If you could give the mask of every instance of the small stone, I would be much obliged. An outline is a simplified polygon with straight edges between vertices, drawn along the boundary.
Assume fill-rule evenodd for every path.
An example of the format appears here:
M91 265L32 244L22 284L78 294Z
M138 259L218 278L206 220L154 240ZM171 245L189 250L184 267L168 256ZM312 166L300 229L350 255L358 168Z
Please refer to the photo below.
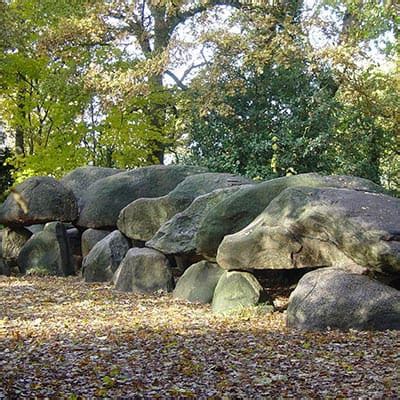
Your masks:
M252 307L265 300L265 295L263 289L255 277L250 272L232 271L226 271L219 280L215 290L212 302L212 308L213 312L221 314L227 314L232 312L239 311L244 308Z

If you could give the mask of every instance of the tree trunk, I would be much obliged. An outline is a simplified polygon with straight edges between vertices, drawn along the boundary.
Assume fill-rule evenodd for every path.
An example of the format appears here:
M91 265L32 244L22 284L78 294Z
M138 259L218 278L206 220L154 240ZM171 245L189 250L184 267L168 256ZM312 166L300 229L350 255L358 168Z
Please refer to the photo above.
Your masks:
M170 40L170 34L171 30L166 21L165 14L166 12L165 7L159 7L155 8L152 8L152 13L154 20L154 48L151 55L160 53L167 48ZM153 125L161 132L164 133L165 129L167 108L162 104L155 104L150 111ZM164 164L164 158L166 147L166 143L161 142L158 140L150 140L149 144L151 147L152 151L147 158L148 162L152 164L152 163L156 162L160 164ZM152 77L150 81L154 91L161 91L166 90L163 84L163 74L157 74Z
M371 174L370 179L376 183L380 184L380 169L381 149L379 137L377 137L378 133L375 129L370 132L369 149L369 155L368 153L369 164L371 168Z
M25 91L26 93L25 87L21 85L18 90L17 95L17 115L18 113L17 125L15 129L15 152L17 155L21 155L25 156L24 139L24 135L25 137L23 122L26 118L25 105Z

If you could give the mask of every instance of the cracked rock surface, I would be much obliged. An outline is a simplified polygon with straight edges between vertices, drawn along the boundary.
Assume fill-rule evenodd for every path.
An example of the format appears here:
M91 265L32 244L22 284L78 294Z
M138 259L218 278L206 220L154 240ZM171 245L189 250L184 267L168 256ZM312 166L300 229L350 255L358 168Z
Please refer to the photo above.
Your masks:
M270 269L335 266L348 266L357 265L374 271L397 274L400 270L400 233L397 229L400 225L400 199L381 194L346 189L326 188L299 188L288 188L271 202L269 206L249 225L235 234L226 236L218 250L217 261L222 268L232 270Z
M207 259L214 260L219 246L223 239L226 235L235 233L246 227L250 223L269 205L271 201L287 188L294 187L322 187L345 188L360 191L379 193L384 190L374 183L366 179L349 176L324 176L314 173L308 173L291 176L287 176L262 182L256 185L243 187L231 196L217 205L205 215L197 233L196 242L196 246L198 253L203 255Z

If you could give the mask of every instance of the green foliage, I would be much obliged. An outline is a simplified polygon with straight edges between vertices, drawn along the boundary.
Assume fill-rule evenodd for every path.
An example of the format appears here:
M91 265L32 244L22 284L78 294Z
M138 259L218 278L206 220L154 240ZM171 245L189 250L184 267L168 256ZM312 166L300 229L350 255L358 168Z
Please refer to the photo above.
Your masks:
M186 129L189 134L189 159L210 168L264 178L290 173L311 172L350 174L365 177L382 184L395 193L399 188L398 176L400 168L397 145L400 108L399 69L384 70L374 63L366 49L373 39L379 39L383 33L393 30L392 9L382 10L382 6L368 2L368 13L362 16L352 1L342 2L320 2L343 17L354 16L345 39L343 29L336 21L336 36L341 37L340 44L333 46L327 45L318 51L308 44L306 24L299 24L297 19L246 12L239 20L243 30L241 34L221 34L216 37L208 37L207 42L215 51L214 62L193 81L185 103L189 112ZM389 61L398 62L398 55L382 55ZM322 23L313 16L309 23ZM354 21L362 22L360 29ZM385 50L390 48L384 40Z
M340 107L337 113L335 135L332 140L335 145L337 164L335 172L352 174L366 177L384 185L395 194L400 194L399 176L400 164L398 145L400 105L399 30L400 17L395 2L385 2L350 0L326 0L320 2L344 22L341 27L335 27L340 39L338 44L324 49L318 53L320 63L330 63L338 88L336 95Z
M59 176L84 162L82 154L82 139L85 133L80 128L79 123L89 98L88 94L84 89L80 70L82 66L72 59L64 61L49 54L41 43L48 29L62 18L83 9L72 2L14 1L7 3L7 21L11 28L9 32L8 50L0 60L0 75L2 84L0 88L0 117L6 124L7 128L15 132L16 142L15 155L6 161L15 168L14 175L17 182L31 175L48 175Z
M181 157L208 166L211 170L228 171L261 178L311 171L352 174L366 177L382 183L394 192L398 190L400 165L397 144L400 109L399 58L399 16L394 2L351 0L316 0L313 12L302 14L302 0L283 1L252 7L245 2L228 1L162 1L132 2L128 0L72 0L0 0L0 110L0 118L16 136L16 145L3 168L8 185L10 167L17 183L30 175L51 175L58 177L78 166L88 164L128 168L162 162L165 150L175 151L185 137L190 150ZM185 63L196 43L203 46L204 66L182 75L188 78L184 82L175 77L176 87L166 86L163 76ZM211 13L207 12L216 5L230 5L232 19L210 27ZM326 35L326 42L319 50L308 43L315 32ZM178 26L190 20L190 40L177 34ZM377 53L392 64L385 71L372 59ZM216 8L214 14L225 20L226 9Z
M304 36L298 24L292 18L287 21L280 16L268 18L261 14L252 13L251 18L246 14L239 21L246 29L246 34L221 37L208 39L215 47L216 56L212 65L193 82L188 101L190 105L191 117L188 124L191 159L214 170L222 170L262 178L309 171L332 172L331 140L335 122L336 101L334 97L335 87L330 69L315 66ZM282 47L288 50L282 54Z
M398 151L398 128L400 108L400 78L398 73L385 73L376 69L372 69L356 74L347 84L342 86L337 95L341 107L337 114L334 140L336 152L341 156L336 167L336 172L366 177L376 182L384 184L388 189L394 192L399 191L400 187L399 183L400 161Z
M360 44L369 45L373 41L379 40L380 47L385 49L385 51L391 52L394 48L393 43L385 35L389 32L399 34L400 16L398 6L395 1L391 0L384 1L370 0L317 0L318 8L327 10L336 16L336 20L343 22L342 29L346 31L343 39L349 44L355 45ZM332 30L337 32L337 27Z
M170 146L174 144L175 136L175 125L177 117L174 104L175 100L170 91L154 91L146 97L136 96L125 102L123 108L119 105L110 107L106 117L97 128L99 134L96 146L104 151L97 151L98 159L97 163L103 165L107 156L111 158L111 166L122 168L131 168L159 162L153 156L159 146ZM164 122L161 128L158 123L161 118Z
M284 174L292 170L298 173L314 170L330 173L333 165L328 153L331 145L329 141L334 123L333 102L329 88L325 87L322 79L314 74L307 71L307 63L299 60L288 67L274 63L265 66L261 74L249 70L231 75L214 87L206 88L222 95L217 105L206 112L199 118L200 113L197 107L202 104L195 97L190 128L190 136L193 159L215 170L221 170L244 174L253 177L266 177ZM227 89L232 78L243 82L242 88L228 96ZM198 91L194 96L201 96Z
M11 186L13 182L12 175L12 167L6 163L6 160L11 154L10 150L6 148L7 149L1 150L0 151L0 204L5 198L7 193L7 189Z
M49 175L59 179L68 172L80 165L85 165L87 158L87 150L70 142L64 143L62 142L69 139L67 135L54 137L54 141L59 140L58 144L54 143L46 147L37 147L35 153L26 157L18 155L8 159L8 164L14 168L13 177L16 183L20 183L29 177L34 176L44 176Z
M7 161L16 168L15 177L18 181L28 176L46 174L58 176L75 167L90 162L95 165L133 167L162 161L164 149L175 144L175 108L174 91L162 87L162 74L168 59L167 50L169 36L148 54L140 55L134 52L123 50L121 43L128 32L121 33L121 25L107 22L120 7L131 8L124 18L135 20L143 8L136 5L127 7L129 2L120 1L111 5L102 1L63 1L57 2L33 0L25 1L15 0L1 3L4 19L10 28L7 38L0 37L0 45L7 49L0 61L0 117L16 135L16 155ZM157 12L168 13L162 4L157 4L148 9L154 19L160 18ZM141 35L135 29L131 33L142 43L145 27L141 26ZM155 35L165 35L160 27L154 30ZM171 17L170 24L180 23Z

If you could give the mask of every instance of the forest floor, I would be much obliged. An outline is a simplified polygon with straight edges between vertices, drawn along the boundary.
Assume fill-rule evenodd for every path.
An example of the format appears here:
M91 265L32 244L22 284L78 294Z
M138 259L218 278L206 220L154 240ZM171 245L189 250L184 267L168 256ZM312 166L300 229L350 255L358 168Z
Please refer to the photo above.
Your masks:
M208 306L187 303L175 300L169 295L143 296L116 292L107 285L82 283L78 278L0 277L0 398L47 397L51 398L138 397L155 398L159 397L270 398L400 398L400 332L346 332L330 331L321 333L292 331L285 328L285 313L264 314L262 307L227 317L214 316Z

